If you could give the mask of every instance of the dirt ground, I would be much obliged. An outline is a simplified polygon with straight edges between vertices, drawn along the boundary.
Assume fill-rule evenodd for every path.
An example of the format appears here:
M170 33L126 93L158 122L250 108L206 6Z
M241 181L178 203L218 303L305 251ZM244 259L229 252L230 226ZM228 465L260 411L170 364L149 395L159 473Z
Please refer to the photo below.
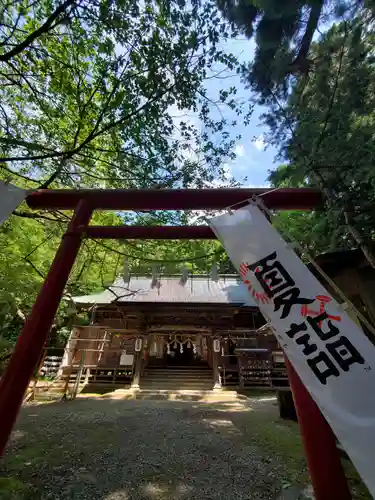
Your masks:
M260 499L295 500L309 497L307 492L308 478L296 424L279 420L275 398L271 394L239 401L217 402L139 401L91 399L27 406L23 408L6 455L2 463L0 482L0 500L72 499L109 500L256 500Z

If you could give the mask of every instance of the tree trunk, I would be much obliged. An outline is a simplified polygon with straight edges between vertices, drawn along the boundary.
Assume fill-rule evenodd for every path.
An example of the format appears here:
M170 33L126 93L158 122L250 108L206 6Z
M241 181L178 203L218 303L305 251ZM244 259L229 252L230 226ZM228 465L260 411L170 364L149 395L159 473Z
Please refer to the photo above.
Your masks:
M365 241L358 230L355 228L351 222L351 218L347 211L344 211L345 221L349 231L359 246L366 258L370 265L375 269L375 255L371 247L367 245Z
M350 214L347 209L348 208L343 207L343 212L345 220L346 225L350 233L362 251L370 265L375 269L375 254L373 250L366 242L359 232L352 223ZM312 169L311 172L324 196L327 202L329 208L331 208L334 203L334 196L329 188L325 187L325 181L320 172L315 169Z
M296 57L291 66L293 73L297 72L304 73L309 70L310 64L307 58L309 52L313 37L317 27L324 3L324 0L314 0L312 3L311 9L308 21L306 27L305 32L301 41L301 44Z

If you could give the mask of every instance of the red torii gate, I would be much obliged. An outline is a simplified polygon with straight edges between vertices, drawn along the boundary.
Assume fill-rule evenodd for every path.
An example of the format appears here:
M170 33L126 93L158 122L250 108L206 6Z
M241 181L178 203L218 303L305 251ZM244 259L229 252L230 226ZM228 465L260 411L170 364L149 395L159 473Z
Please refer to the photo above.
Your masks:
M264 201L269 209L302 210L316 208L322 205L321 193L317 190L305 188L265 189L220 188L203 190L193 189L161 190L40 190L28 196L27 201L29 208L74 210L74 214L62 239L48 274L16 345L14 352L0 383L0 455L2 454L10 435L27 388L46 341L63 292L83 238L134 239L214 239L215 235L209 227L195 226L183 227L162 226L158 227L130 226L89 226L93 210L209 210L219 210L235 205L237 209L255 195L262 195ZM342 467L333 432L327 423L291 365L287 360L289 380L296 406L307 461L315 494L317 500L350 499L351 495Z

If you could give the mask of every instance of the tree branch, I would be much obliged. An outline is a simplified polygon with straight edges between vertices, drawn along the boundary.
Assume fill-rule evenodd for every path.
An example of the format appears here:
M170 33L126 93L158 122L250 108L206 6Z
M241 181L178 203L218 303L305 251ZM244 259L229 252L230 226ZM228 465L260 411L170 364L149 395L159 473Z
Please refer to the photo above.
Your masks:
M12 213L13 215L24 218L35 219L42 219L54 222L61 222L61 220L59 219L50 218L50 217L44 215L18 211L16 210L15 209Z
M14 23L13 27L9 28L11 29L10 33L5 39L5 40L0 43L0 47L7 45L7 44L14 34L18 27L19 22L22 15L22 11L20 8L17 18Z
M8 61L15 56L21 53L22 51L33 43L33 41L43 34L46 33L56 25L53 25L54 22L58 17L61 14L71 5L76 1L74 0L67 0L57 8L46 21L46 22L33 32L22 42L6 53L0 55L0 61Z
M11 162L20 161L39 160L60 157L61 157L65 156L69 154L69 152L54 152L49 154L30 156L6 157L0 157L0 162Z
M28 177L13 171L7 167L2 163L0 158L0 168L4 170L12 175L19 177L23 179L34 183L38 185L39 181Z
M140 107L121 118L113 122L108 124L94 134L90 133L83 143L78 147L76 152L80 151L83 147L97 137L117 126L121 125L125 122L128 121L139 113L146 110L149 107L156 101L172 90L177 83L177 81L167 88L157 93L145 103Z
M31 264L31 266L41 278L45 279L47 277L43 275L42 272L40 272L36 266L26 257L24 259L30 266Z
M82 143L76 148L70 151L52 155L44 155L44 157L62 156L64 157L60 165L48 179L41 184L40 189L47 189L49 186L61 173L65 164L65 161L81 151L84 147L97 137L129 120L138 114L146 110L152 104L171 90L176 84L176 82L162 91L157 93L145 103L135 110L121 118L104 126L102 129L95 132L96 126L94 128Z

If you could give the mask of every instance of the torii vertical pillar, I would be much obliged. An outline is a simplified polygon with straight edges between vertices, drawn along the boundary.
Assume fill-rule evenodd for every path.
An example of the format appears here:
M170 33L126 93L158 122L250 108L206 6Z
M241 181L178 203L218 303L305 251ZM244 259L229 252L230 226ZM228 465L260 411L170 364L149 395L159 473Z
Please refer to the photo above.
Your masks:
M309 393L302 382L299 376L285 355L286 367L295 405L303 444L307 463L316 500L331 500L335 499L346 500L351 500L352 496L348 484L341 462L340 455L336 445L336 439L332 430Z
M82 233L90 221L92 210L85 200L80 200L66 231L63 237L49 272L30 314L18 339L15 349L8 366L0 382L0 455L2 455L16 419L26 390L31 379L36 365L40 357L51 327L70 273L81 245Z

